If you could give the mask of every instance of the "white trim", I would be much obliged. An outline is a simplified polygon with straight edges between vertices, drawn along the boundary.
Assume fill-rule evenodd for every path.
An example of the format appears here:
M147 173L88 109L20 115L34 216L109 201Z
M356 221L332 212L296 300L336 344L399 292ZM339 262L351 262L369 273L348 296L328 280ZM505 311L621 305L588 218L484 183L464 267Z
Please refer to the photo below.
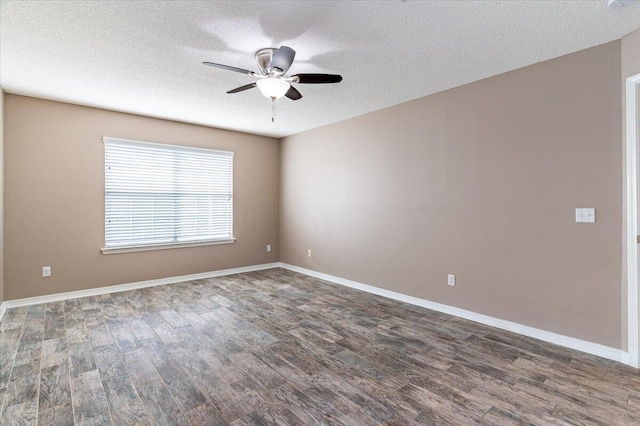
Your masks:
M212 245L231 244L235 242L236 238L229 238L231 239L212 240L193 242L161 244L129 246L119 247L108 247L100 249L103 254L113 254L134 252L147 251L182 248L196 247Z
M4 151L4 100L5 94L2 88L0 86L0 320L3 318L4 310L1 303L4 298L4 276L3 278L4 270L4 227L5 225L4 218Z
M430 301L353 281L284 263L279 263L280 267L337 284L374 294L440 312L516 333L604 358L624 363L628 362L628 354L622 350L558 334L509 321Z
M0 321L7 309L11 308L66 300L75 298L99 295L119 292L143 288L203 279L262 270L275 268L280 265L277 263L269 263L222 270L156 279L117 285L108 286L76 291L19 299L4 301L0 306Z
M143 288L195 280L275 268L279 267L341 285L440 312L541 340L612 360L628 364L630 360L628 352L598 344L562 335L477 313L376 287L284 263L271 263L179 276L144 281L62 293L7 301L3 302L0 306L0 321L7 309L16 307L47 303L82 297L113 293Z
M638 109L637 88L640 84L640 74L626 78L626 161L627 241L627 282L628 286L627 293L628 302L627 309L628 349L628 364L636 368L640 368L640 339L638 277L638 206L637 191L638 165L637 161L638 151L638 144L637 113Z

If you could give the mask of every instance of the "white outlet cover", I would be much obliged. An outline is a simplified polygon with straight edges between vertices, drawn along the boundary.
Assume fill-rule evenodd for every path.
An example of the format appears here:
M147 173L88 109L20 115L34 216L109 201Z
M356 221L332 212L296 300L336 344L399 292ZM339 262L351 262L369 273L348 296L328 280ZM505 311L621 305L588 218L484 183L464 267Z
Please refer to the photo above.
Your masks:
M595 208L575 208L576 218L576 223L595 223L596 219L595 212Z
M272 248L271 250L271 246L270 244L266 246L266 248L267 252L271 252Z
M42 267L42 277L50 277L51 275L51 267L49 266L44 266L46 267Z
M455 286L455 275L451 274L448 274L448 285L451 286Z

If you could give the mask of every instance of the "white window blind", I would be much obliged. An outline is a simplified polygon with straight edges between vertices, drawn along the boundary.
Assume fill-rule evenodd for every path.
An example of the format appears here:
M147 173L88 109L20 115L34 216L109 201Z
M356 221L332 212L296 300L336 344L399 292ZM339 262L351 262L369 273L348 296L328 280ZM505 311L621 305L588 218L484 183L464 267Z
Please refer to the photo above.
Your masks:
M106 248L114 248L182 244L232 239L233 175L233 153L229 152L153 143L104 138L105 146L105 240Z

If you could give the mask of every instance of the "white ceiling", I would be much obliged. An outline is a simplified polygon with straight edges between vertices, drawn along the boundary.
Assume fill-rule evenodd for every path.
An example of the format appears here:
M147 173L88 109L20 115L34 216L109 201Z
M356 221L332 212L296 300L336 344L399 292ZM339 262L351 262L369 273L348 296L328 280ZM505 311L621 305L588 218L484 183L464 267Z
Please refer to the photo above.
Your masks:
M608 9L606 0L588 1L263 1L212 2L208 1L57 1L20 2L3 0L0 4L0 86L8 92L277 137L285 136L345 119L620 38L640 27L640 1L620 9ZM342 74L343 83L330 85L296 85L304 97L300 101L278 100L276 123L270 123L270 102L255 89L231 95L225 91L255 81L250 76L204 66L203 60L257 70L253 55L258 48L288 45L298 52L290 73L321 72Z

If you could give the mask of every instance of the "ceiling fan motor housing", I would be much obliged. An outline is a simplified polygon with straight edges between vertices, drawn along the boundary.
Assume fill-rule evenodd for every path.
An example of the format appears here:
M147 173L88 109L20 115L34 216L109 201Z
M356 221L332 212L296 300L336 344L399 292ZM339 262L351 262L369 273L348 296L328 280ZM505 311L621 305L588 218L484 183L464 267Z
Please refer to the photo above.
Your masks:
M271 63L273 56L278 49L276 48L264 48L259 50L255 53L256 61L257 59L258 66L263 75L267 75L272 72Z

